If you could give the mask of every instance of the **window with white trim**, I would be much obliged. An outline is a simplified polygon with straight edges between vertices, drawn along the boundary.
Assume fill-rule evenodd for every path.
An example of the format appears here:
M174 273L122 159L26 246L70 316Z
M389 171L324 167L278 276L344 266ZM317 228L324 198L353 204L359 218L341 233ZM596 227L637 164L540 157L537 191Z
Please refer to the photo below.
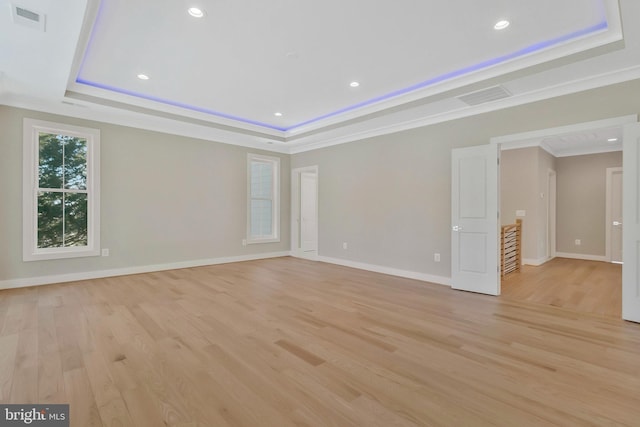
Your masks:
M279 192L280 158L253 154L248 154L248 212L247 235L247 243L279 242Z
M23 260L29 261L90 256L100 255L100 217L99 172L100 130L25 118L23 124Z

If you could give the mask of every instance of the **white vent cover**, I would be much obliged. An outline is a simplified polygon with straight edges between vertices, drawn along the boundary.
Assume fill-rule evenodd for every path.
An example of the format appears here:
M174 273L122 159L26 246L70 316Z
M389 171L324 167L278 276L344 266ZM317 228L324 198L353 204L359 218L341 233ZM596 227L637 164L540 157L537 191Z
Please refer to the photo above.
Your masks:
M25 26L44 32L45 28L46 15L39 12L34 11L18 5L11 4L12 12L13 23Z
M457 98L471 106L473 106L497 100L506 98L512 95L502 86L499 85L485 89L460 96Z

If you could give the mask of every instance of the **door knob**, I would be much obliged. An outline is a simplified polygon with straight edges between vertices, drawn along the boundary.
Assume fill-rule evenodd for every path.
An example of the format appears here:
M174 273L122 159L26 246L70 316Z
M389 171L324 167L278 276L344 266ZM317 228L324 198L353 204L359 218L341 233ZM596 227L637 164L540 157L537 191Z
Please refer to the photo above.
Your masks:
M463 227L461 226L453 226L452 229L452 231L463 231Z
M622 224L622 222L617 221L613 221L613 225L616 226L621 226Z

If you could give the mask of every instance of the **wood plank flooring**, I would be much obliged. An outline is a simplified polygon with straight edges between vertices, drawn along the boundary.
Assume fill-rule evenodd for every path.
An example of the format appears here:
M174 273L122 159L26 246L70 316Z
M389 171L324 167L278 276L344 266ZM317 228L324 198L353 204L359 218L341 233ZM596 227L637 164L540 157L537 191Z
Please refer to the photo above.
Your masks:
M540 266L523 266L521 272L507 275L502 279L502 298L556 306L583 312L599 314L616 318L621 318L622 285L622 265L603 262L579 260L564 258L556 258Z
M292 258L272 259L4 291L0 291L0 403L70 403L72 426L208 426L520 426L640 426L640 325L555 307L455 291L443 286Z

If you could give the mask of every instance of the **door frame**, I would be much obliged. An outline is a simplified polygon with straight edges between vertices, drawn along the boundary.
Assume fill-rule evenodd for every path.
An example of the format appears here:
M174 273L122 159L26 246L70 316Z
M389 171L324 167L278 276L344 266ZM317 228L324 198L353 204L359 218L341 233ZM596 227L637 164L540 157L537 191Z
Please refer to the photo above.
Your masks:
M300 239L300 229L301 199L300 195L301 187L301 175L304 173L314 173L316 176L316 235L319 236L318 232L319 192L319 169L318 165L314 165L292 169L291 174L291 255L295 257L317 260L318 256L318 248L314 251L304 252L301 250Z
M605 243L606 245L605 256L608 262L612 262L612 237L611 233L612 215L613 215L611 211L612 207L612 188L613 182L612 175L615 173L622 173L623 169L622 167L612 167L606 169L606 212Z
M490 144L500 144L502 148L506 147L513 148L522 148L536 146L541 146L544 139L549 137L576 132L594 130L619 126L624 127L625 125L638 123L638 114L619 117L576 124L527 132L490 138ZM500 194L500 183L498 182L496 191ZM629 200L625 200L625 204L632 202ZM624 297L621 304L625 305ZM624 160L624 149L623 151L623 162ZM624 268L623 270L623 281L624 279ZM623 288L623 283L621 282L621 288Z

